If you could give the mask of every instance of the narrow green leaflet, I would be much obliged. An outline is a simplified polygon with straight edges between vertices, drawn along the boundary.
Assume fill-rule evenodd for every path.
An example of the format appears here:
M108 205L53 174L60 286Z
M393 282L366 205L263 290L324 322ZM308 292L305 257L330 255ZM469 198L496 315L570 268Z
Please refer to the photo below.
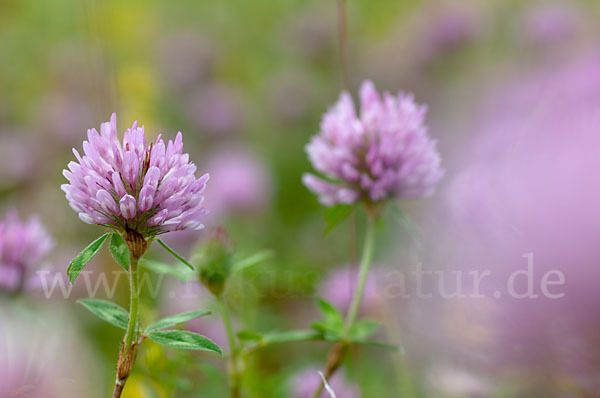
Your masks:
M349 339L354 342L361 342L366 340L379 330L381 324L377 322L365 320L366 321L360 321L353 325L349 333Z
M323 339L330 341L335 341L340 340L343 334L344 320L340 311L327 301L319 297L318 302L319 308L324 318L323 320L317 321L312 324L311 328L321 334Z
M313 330L292 330L294 331L272 332L266 333L263 337L263 343L266 344L293 342L303 341L318 340L322 339L322 334Z
M341 326L343 323L343 317L340 311L332 305L332 304L319 297L318 302L320 310L324 317L326 322L332 326L337 325Z
M71 283L73 284L82 270L85 266L97 253L110 234L111 233L106 233L94 241L89 245L82 251L73 259L68 267L67 272L68 277Z
M348 218L354 209L354 206L350 205L342 205L340 204L326 209L325 214L326 229L323 235L326 235L332 231L335 227L347 218Z
M232 272L238 272L258 264L264 261L273 257L275 253L271 250L262 250L242 260L235 262L232 267Z
M156 343L170 347L189 350L199 350L215 352L222 355L222 351L219 346L209 339L198 334L186 331L172 330L167 331L158 331L150 333L146 336Z
M397 203L392 206L388 207L390 208L391 216L395 218L409 233L418 239L418 241L423 241L424 239L423 234L417 225L408 217L407 217L405 213Z
M320 335L322 339L333 342L338 341L342 339L342 326L333 326L329 324L325 321L316 321L311 324L311 328L316 331Z
M167 245L160 239L156 239L161 246L177 259L191 269L194 270L194 266L177 253Z
M260 341L264 338L261 334L257 333L247 330L242 330L237 333L237 337L241 340L246 341Z
M362 344L360 345L370 346L378 348L388 349L394 351L398 351L401 355L405 352L403 348L392 344L382 342L372 341L356 341L352 343Z
M84 299L76 301L82 305L99 318L115 326L125 330L127 330L129 314L125 309L116 304L105 300L91 299Z
M172 276L184 282L196 279L196 275L188 269L171 265L156 261L142 259L140 262L141 266L151 271L161 274Z
M126 244L121 235L117 233L113 233L111 236L110 245L109 243L110 252L113 258L127 271L129 268L129 263L130 259L129 250Z
M184 323L193 319L204 316L209 315L212 311L204 310L197 310L193 311L182 313L172 316L164 318L155 322L151 324L145 329L144 333L146 334L152 332L161 330L169 328L178 325L176 324Z

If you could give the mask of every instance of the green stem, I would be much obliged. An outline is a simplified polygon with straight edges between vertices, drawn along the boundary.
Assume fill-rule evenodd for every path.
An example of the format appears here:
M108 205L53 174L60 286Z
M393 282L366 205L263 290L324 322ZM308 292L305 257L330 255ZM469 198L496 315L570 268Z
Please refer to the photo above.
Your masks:
M137 335L139 291L138 265L141 254L134 255L132 246L129 246L130 256L129 278L130 290L130 308L127 332L122 345L117 363L116 379L113 394L113 398L120 398L126 382L133 368L136 359L137 349ZM142 254L146 247L143 247Z
M356 320L364 292L372 260L374 249L375 234L377 217L373 214L368 214L367 228L365 238L360 267L357 289L352 299L350 308L345 320L343 337L347 340L350 332ZM325 373L325 379L329 380L341 364L345 356L348 345L346 341L340 341L333 347L328 356L326 372ZM313 395L313 398L320 398L324 388L324 384L320 382L319 386Z
M369 215L361 261L357 289L353 297L349 311L346 318L344 331L345 337L347 337L356 319L364 293L365 288L373 256L375 236L375 217Z
M217 300L227 334L230 351L230 388L231 398L239 398L241 395L240 376L238 368L238 349L236 343L236 337L233 328L229 311L227 306L222 296L218 296Z
M131 255L130 260L129 280L130 284L130 310L128 326L125 341L125 347L130 347L137 338L138 309L139 301L139 289L138 266L139 259Z

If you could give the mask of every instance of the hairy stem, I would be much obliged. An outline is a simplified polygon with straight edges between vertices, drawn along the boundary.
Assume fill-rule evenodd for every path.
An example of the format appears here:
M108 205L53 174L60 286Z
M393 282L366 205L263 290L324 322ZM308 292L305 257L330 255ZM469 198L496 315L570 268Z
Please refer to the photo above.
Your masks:
M351 305L346 317L344 327L344 338L347 339L356 319L362 300L372 260L374 249L376 216L369 214L367 227L360 266L357 288L352 299ZM342 341L335 344L328 355L325 376L327 381L336 371L341 365L347 352L348 344ZM321 383L312 398L320 398L325 385Z
M132 255L130 263L129 281L130 283L130 313L127 332L126 331L125 346L128 347L136 340L137 334L136 328L138 319L139 291L138 265L139 259L135 258Z
M227 306L222 296L218 296L217 300L227 334L230 351L230 394L231 398L239 398L241 395L241 382L240 378L241 376L238 367L238 352L235 334L232 325L230 314Z
M115 384L113 392L113 398L120 398L126 382L134 366L137 354L137 348L138 344L137 334L139 298L139 283L138 268L139 260L147 249L148 244L142 236L132 231L128 231L125 240L128 246L130 254L129 276L130 294L130 302L129 317L127 331L123 340L117 363Z

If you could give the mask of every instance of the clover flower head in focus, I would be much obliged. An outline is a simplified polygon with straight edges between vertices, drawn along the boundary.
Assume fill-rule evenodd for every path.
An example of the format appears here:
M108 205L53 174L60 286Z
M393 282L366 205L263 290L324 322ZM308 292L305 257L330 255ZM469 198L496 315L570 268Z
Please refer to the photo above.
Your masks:
M4 220L0 220L0 289L14 292L24 288L32 269L37 269L41 264L42 259L46 256L53 246L54 242L37 217L33 216L27 221L20 220L16 211L10 210Z
M116 114L112 114L110 122L101 124L100 134L94 129L88 130L88 140L83 143L84 156L74 149L77 160L71 162L63 173L69 182L61 186L71 207L79 214L79 218L86 223L103 225L121 231L134 231L146 238L171 231L199 229L203 227L201 222L207 211L202 205L203 199L202 193L209 178L208 174L195 178L196 166L189 161L189 155L183 152L182 136L179 131L174 141L164 142L160 135L155 142L146 143L144 127L138 127L137 121L125 133L122 143L117 139Z
M316 194L324 205L351 204L361 201L375 203L388 199L406 199L426 197L432 194L436 185L443 176L444 172L440 165L440 157L436 147L436 142L429 137L424 122L427 107L415 104L412 95L400 93L396 96L386 93L381 97L369 80L362 84L360 91L360 114L356 112L350 93L342 93L337 103L324 115L319 133L312 138L306 149L313 166L325 179L308 173L303 176L303 183Z

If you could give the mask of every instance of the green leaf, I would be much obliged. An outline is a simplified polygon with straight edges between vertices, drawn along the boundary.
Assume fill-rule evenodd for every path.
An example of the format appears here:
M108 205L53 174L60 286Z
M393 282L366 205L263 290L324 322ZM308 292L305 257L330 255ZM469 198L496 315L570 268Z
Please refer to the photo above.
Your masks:
M325 321L317 321L312 323L311 328L320 334L324 340L333 342L341 340L342 334L342 326L333 326L329 324Z
M232 267L232 272L238 272L258 264L264 261L273 257L275 253L271 250L263 250L256 253L251 256L239 261L235 262Z
M141 266L149 270L160 274L164 274L175 277L184 282L196 279L196 275L187 268L184 269L176 266L167 264L160 262L143 259L140 262Z
M94 241L89 245L82 251L73 259L68 267L67 272L69 279L72 284L74 283L78 276L85 266L97 253L102 246L105 241L108 237L110 233L106 233Z
M381 326L381 324L377 322L365 320L366 321L360 321L353 325L349 333L349 337L351 341L356 342L361 342L366 340L374 334Z
M273 332L269 332L263 336L263 342L266 344L280 343L293 342L314 340L318 340L322 339L322 334L312 330L291 330L293 331Z
M198 334L186 331L172 330L167 331L160 331L152 332L147 335L152 341L165 346L189 350L199 350L215 352L222 355L222 351L219 346L209 339Z
M161 246L177 259L191 269L194 270L194 266L177 253L167 245L160 239L156 239Z
M343 322L343 317L340 311L332 305L332 304L321 298L318 299L319 308L325 319L326 323L332 326L342 326Z
M402 209L397 203L390 207L391 216L395 218L406 230L410 234L417 238L420 241L424 240L423 234L419 228L418 225L413 222L410 218L406 216L405 212Z
M257 333L247 330L242 330L237 333L237 337L241 340L248 341L260 341L264 338L261 334Z
M405 352L403 348L392 344L382 342L372 341L356 341L352 343L362 344L361 345L369 346L397 351L401 354Z
M121 235L117 233L112 233L109 247L111 255L126 271L129 269L129 265L130 257L129 250L126 244Z
M186 312L182 313L172 316L164 318L155 322L151 324L145 329L144 334L165 329L175 326L178 324L186 322L199 317L205 316L211 313L211 311L205 310L196 310L194 311Z
M129 313L122 307L109 301L96 299L84 299L76 301L82 305L99 318L119 328L126 330L128 325Z
M324 234L325 236L329 233L338 225L347 218L348 218L354 209L354 205L346 205L340 204L335 206L327 208L325 212L325 216L326 228Z

